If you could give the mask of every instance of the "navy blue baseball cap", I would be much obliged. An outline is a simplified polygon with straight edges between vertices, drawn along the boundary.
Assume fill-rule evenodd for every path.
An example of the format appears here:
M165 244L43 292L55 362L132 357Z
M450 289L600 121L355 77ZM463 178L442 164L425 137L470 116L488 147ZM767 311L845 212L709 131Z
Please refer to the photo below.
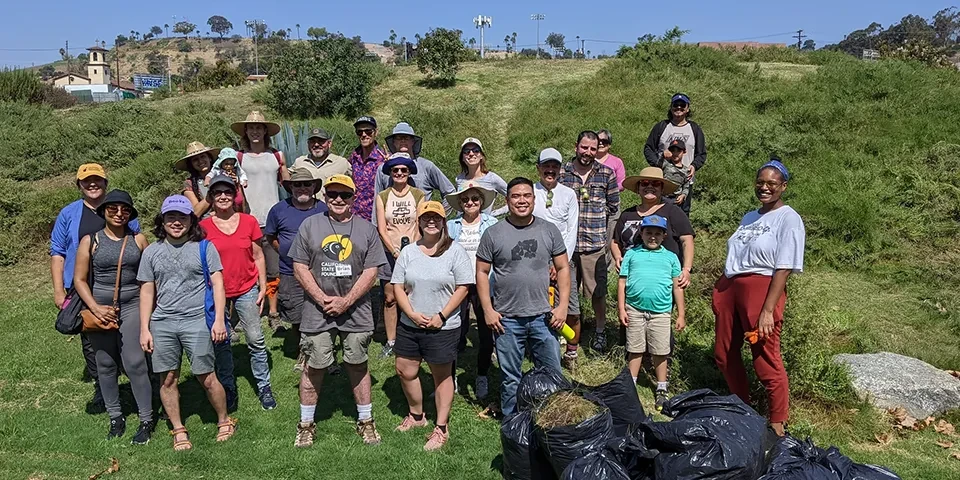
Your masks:
M677 93L672 96L671 104L680 101L684 102L689 105L690 101L689 97L685 94L681 93Z
M365 124L363 123L371 124L375 129L378 127L377 122L375 118L371 116L361 116L353 124L355 128L360 124Z
M653 215L642 218L640 228L651 227L660 228L666 231L667 229L667 218L657 215Z

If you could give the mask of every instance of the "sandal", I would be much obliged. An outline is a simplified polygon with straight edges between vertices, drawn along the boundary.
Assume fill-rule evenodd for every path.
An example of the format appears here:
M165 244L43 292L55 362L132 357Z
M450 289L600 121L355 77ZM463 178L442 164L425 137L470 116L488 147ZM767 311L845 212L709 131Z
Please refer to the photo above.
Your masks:
M173 448L176 451L184 451L192 449L192 444L189 438L189 435L185 427L181 427L170 431L170 435L174 437L174 441ZM177 435L181 435L181 434L185 437L181 440L177 440Z
M216 438L216 442L223 442L231 438L235 434L236 430L237 420L228 416L227 420L217 423L218 431ZM222 430L227 427L226 431Z

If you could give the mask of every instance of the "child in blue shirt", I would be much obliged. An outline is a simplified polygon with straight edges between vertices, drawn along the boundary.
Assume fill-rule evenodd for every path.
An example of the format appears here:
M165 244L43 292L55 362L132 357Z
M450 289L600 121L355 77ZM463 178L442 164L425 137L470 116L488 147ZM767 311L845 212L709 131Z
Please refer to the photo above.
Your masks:
M685 307L683 291L677 283L682 268L676 255L661 246L668 228L666 218L656 215L642 218L639 235L642 239L624 255L621 266L617 294L620 321L626 328L626 348L628 355L628 365L635 383L639 373L644 352L650 352L657 377L656 406L659 412L667 399L667 358L670 353L671 321L673 306L677 307L676 331L680 333L685 327Z

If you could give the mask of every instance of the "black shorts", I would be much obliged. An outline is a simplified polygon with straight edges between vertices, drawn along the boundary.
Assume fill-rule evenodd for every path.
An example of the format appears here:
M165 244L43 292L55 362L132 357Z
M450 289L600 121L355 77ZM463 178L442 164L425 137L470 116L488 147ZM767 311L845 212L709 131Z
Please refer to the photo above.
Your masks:
M413 358L421 358L429 364L445 364L455 362L458 353L457 349L460 335L460 329L448 330L429 330L411 327L403 323L398 323L397 336L394 347L395 354L400 357Z

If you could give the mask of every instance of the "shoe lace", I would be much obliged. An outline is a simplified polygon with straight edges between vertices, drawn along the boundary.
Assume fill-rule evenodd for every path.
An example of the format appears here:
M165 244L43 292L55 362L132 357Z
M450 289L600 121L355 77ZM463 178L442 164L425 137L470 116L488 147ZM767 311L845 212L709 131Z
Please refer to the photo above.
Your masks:
M427 443L439 443L441 444L445 442L446 436L439 428L435 428L427 437Z
M377 434L374 423L372 422L365 422L360 425L361 435L366 439L375 439L377 436Z
M304 442L308 440L312 437L313 431L313 426L306 426L298 428L298 432L297 437L298 442Z

